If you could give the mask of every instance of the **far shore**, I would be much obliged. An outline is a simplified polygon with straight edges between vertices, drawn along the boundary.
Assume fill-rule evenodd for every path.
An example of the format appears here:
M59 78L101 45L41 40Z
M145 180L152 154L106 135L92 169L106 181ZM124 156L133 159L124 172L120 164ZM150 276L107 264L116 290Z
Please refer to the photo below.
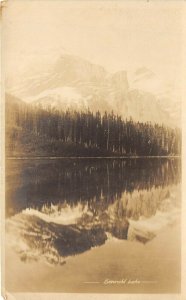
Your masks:
M172 158L181 158L181 156L107 156L89 156L91 157L85 156L64 156L20 156L9 156L5 158L9 160L20 159L18 160L36 159L135 159L148 158L146 159L153 158L167 158L165 159Z

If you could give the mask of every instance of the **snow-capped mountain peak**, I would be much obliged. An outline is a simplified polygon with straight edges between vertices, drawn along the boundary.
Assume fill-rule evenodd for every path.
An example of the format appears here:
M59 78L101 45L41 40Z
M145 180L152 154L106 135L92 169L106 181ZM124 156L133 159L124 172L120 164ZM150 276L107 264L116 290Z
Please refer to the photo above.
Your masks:
M68 108L79 110L89 109L94 112L98 110L103 113L106 111L113 111L125 118L132 118L136 121L146 122L147 121L162 123L175 126L180 118L180 111L175 109L175 92L174 88L171 84L164 81L152 71L144 67L138 69L131 74L123 70L113 73L109 73L102 66L94 64L86 60L76 56L64 54L52 65L48 68L28 76L25 75L20 85L11 86L9 90L10 93L26 101L31 102L35 105L40 105L44 108L49 106L59 108L64 110Z

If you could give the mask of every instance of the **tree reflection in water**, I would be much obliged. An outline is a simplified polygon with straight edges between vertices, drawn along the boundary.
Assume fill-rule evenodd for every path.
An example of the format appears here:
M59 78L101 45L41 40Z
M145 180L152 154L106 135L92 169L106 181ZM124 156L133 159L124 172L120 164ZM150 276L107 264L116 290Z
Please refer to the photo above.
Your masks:
M57 160L7 161L7 180L6 199L7 229L9 238L23 260L36 259L43 257L51 263L63 263L63 257L80 253L105 243L109 236L115 237L119 239L127 239L130 220L138 221L141 217L146 218L156 215L156 212L162 209L162 204L171 198L171 205L177 207L179 203L177 198L171 196L171 189L179 183L181 174L179 159L145 159L81 159ZM136 239L144 244L155 235L135 235ZM18 235L23 240L24 248L19 246L14 237Z

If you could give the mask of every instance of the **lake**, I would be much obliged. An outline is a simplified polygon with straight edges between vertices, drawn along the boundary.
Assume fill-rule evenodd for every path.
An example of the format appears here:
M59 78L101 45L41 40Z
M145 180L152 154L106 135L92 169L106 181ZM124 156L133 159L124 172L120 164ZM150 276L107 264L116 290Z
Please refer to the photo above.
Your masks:
M91 286L87 290L87 284L82 286L82 282L102 282L102 288L107 277L117 281L123 277L123 264L113 260L111 270L106 261L102 270L95 270L96 277L92 278L88 271L79 271L78 262L87 257L87 263L94 268L96 260L100 262L100 257L112 257L115 246L120 256L128 249L127 255L128 259L124 263L125 267L130 262L125 275L126 281L135 279L141 262L135 259L147 251L153 254L158 244L158 239L166 239L160 237L165 230L174 230L180 221L181 203L180 191L181 169L181 163L179 158L162 158L88 159L72 158L70 159L10 159L6 161L6 240L7 248L16 253L21 267L28 268L33 263L39 266L42 263L43 269L52 267L56 270L62 270L71 278L75 272L80 272L81 283L75 285L75 291L101 291L101 287L96 288ZM49 291L74 291L66 277L61 284L49 286ZM180 258L178 253L176 263L170 252L169 263L172 258L175 273L171 280L176 281L175 293L179 288L179 262ZM151 280L153 276L148 273L151 267L150 262L144 264L143 282ZM126 285L121 283L118 288L115 284L110 284L114 288L114 292L123 292L124 285L127 292L131 292ZM137 283L133 290L140 293L140 289L149 291L149 284L142 288ZM170 285L163 285L166 291L171 290ZM42 284L33 291L42 291ZM26 291L31 291L35 287L29 287ZM105 266L109 269L104 273ZM180 244L175 247L180 250ZM154 282L159 278L159 274Z

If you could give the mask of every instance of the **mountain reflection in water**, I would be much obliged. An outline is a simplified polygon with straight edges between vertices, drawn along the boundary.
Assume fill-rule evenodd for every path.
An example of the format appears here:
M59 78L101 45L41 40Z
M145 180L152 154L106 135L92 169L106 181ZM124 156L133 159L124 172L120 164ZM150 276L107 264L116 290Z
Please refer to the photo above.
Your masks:
M22 161L13 160L7 162L6 180L7 184L6 195L6 226L8 243L19 253L22 260L41 259L51 263L64 263L64 257L81 253L93 247L103 245L109 238L136 240L145 243L154 237L163 225L172 224L179 216L180 209L179 196L179 185L181 173L179 159L149 159L144 159L71 159L49 161L45 160L30 161L26 160Z

